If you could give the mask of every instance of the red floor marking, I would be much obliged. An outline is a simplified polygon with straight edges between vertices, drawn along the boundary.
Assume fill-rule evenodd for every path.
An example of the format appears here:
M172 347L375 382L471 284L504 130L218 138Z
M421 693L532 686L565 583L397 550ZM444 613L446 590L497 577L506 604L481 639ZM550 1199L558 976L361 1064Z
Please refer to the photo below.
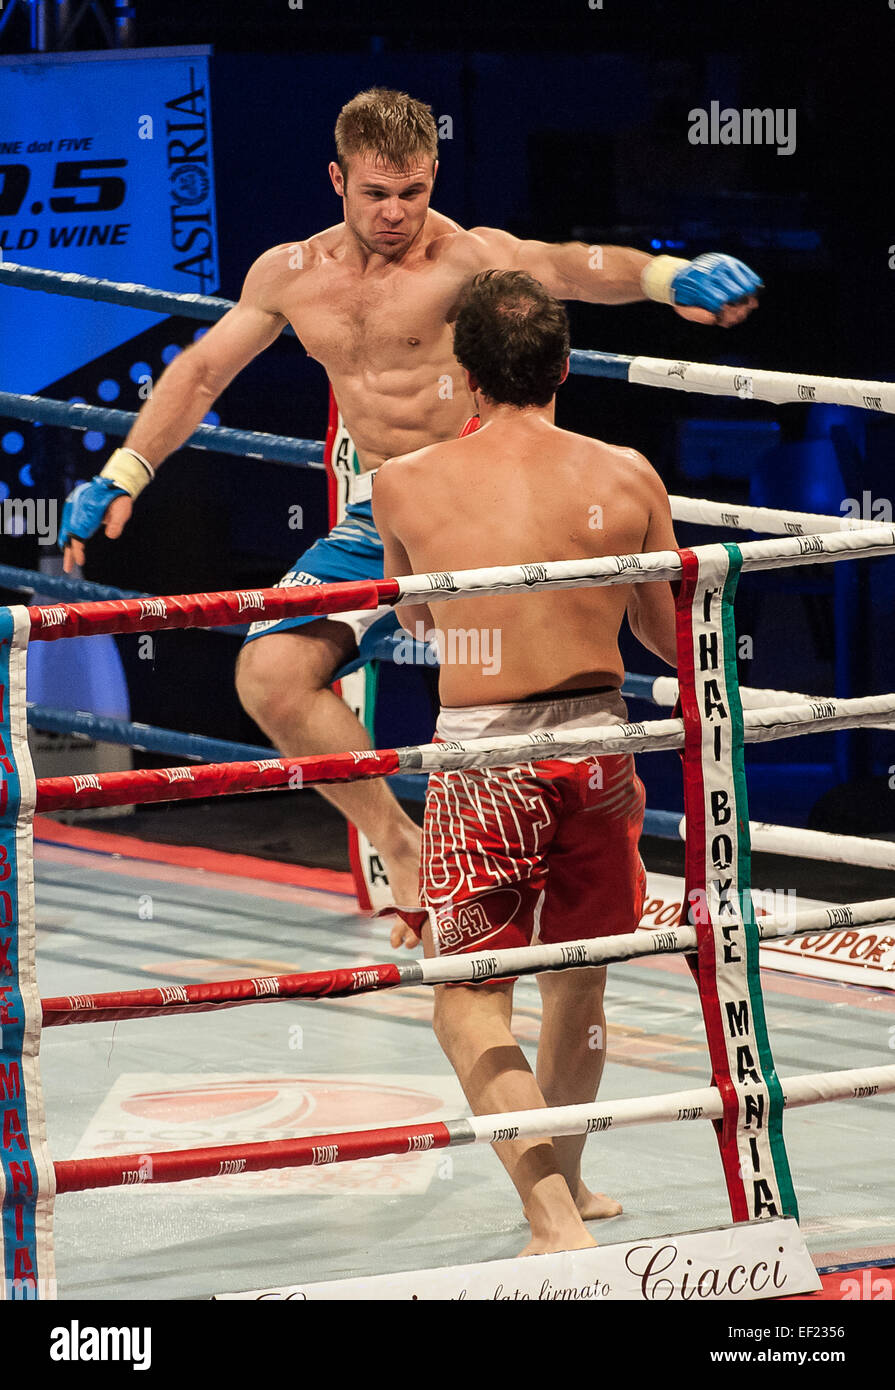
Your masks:
M151 862L175 865L228 875L321 890L354 897L353 879L350 873L283 863L240 854L235 854L189 846L176 846L154 843L137 838L62 824L39 814L34 820L35 839L71 847Z
M74 870L82 869L93 854L96 871L104 876L131 879L141 883L172 884L195 888L197 885L212 892L302 905L314 911L350 916L362 924L366 919L351 896L315 888L307 889L296 886L217 873L177 865L159 864L140 859L126 859L116 854L98 853L82 848L76 848L37 841L35 845L35 863L61 865Z
M775 1301L892 1301L895 1296L895 1269L872 1266L857 1269L821 1275L822 1290L813 1293L786 1297Z

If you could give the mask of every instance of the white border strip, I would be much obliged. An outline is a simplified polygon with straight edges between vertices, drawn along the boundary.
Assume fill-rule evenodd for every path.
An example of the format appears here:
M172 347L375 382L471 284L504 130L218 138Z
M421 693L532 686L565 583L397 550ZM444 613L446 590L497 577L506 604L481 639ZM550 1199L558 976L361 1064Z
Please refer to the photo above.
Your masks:
M667 1300L734 1303L820 1290L821 1284L795 1219L753 1221L707 1230L643 1238L587 1249L417 1270L336 1279L213 1296L219 1300L284 1301L379 1301L384 1300L604 1302L636 1301L648 1304Z
M38 1264L33 1273L37 1281L34 1298L55 1299L56 1281L53 1224L56 1185L54 1168L49 1152L39 1055L42 1015L35 960L36 932L33 831L36 784L29 748L26 709L26 671L31 619L23 606L9 608L14 625L8 661L9 688L6 692L11 753L21 789L15 835L16 876L5 880L8 893L14 894L17 917L6 931L17 935L18 984L25 1016L20 1058L21 1085L29 1130L21 1144L28 1198L33 1194L34 1242ZM7 1286L4 1269L3 1233L0 1229L0 1302L22 1297L21 1291ZM19 1095L12 1066L4 1082L13 1089L6 1093L12 1101ZM17 1154L15 1133L11 1141L10 1166L15 1169ZM0 1197L3 1193L3 1174L0 1170ZM23 1246L28 1244L28 1237L21 1238Z

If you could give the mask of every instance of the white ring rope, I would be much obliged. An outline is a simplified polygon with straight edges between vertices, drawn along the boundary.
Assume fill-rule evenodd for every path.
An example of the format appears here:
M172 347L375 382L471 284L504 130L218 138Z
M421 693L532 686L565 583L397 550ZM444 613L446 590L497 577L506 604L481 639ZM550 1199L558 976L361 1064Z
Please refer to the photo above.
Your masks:
M532 563L394 577L400 592L394 601L397 606L448 600L474 595L478 597L523 591L680 580L683 564L679 552L668 550L579 560ZM822 534L761 540L739 545L743 572L768 570L849 558L871 558L891 555L895 549L895 529L891 526L870 526L841 534ZM724 548L719 545L695 547L692 553L707 559Z
M723 1104L719 1090L713 1086L695 1090L588 1104L471 1117L447 1123L454 1143L493 1143L519 1138L552 1137L597 1132L644 1123L723 1119ZM827 1102L866 1098L895 1091L895 1065L780 1078L786 1109Z
M563 943L513 948L423 959L400 967L404 984L434 984L471 981L517 975L536 974L548 969L560 970L582 966L596 966L651 956L692 952L697 948L697 932L694 926L680 925L660 928L639 928L630 933ZM802 910L793 915L757 917L756 924L760 940L788 939L843 929L888 925L895 920L895 897L871 901Z
M824 703L828 697L769 689L739 686L743 710L755 710L793 703L807 703L813 706ZM677 678L669 676L660 676L655 678L652 688L652 699L655 704L662 707L672 708L679 698L679 684ZM881 721L878 725L866 724L865 727L888 730L892 727L890 721Z
M536 730L527 734L440 742L398 749L400 770L444 771L496 766L551 757L602 755L669 750L684 746L683 719L667 719L643 723L560 731ZM895 723L895 695L840 700L836 699L743 712L745 742L767 742L814 732L865 726L885 716L887 722ZM364 754L354 755L362 765Z
M879 840L755 822L750 822L750 836L753 851L805 858L862 867L895 871L895 841ZM686 827L682 820L681 833L684 838Z
M781 535L802 535L867 529L882 524L878 521L860 519L843 515L839 516L715 502L709 500L672 495L669 499L673 520Z
M627 379L631 383L667 389L760 400L776 404L824 402L895 414L895 383L780 372L637 356L631 362Z

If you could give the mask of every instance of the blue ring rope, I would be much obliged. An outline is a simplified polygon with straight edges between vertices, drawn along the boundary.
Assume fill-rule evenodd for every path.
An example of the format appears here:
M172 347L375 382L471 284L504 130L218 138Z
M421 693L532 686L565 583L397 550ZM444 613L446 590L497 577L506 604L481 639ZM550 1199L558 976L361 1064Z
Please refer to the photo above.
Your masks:
M19 591L44 594L71 602L96 600L100 601L152 597L142 592L122 590L77 578L73 579L62 575L54 575L0 564L0 586Z
M143 285L116 282L101 278L55 271L5 262L0 265L0 283L9 286L113 304L209 322L219 321L236 303L226 298L157 290ZM576 350L571 353L570 368L573 373L625 380L634 357L604 352ZM286 325L283 331L286 336L296 337L291 325Z
M273 434L204 425L200 425L183 446L280 463L323 468L324 444L320 441L303 440ZM0 414L17 419L84 430L96 430L119 436L126 436L137 418L135 413L23 394L0 391Z
M75 734L97 741L127 746L142 751L192 759L205 762L248 761L279 756L274 749L226 741L117 719L86 712L55 709L29 704L27 708L27 721L30 726L41 731L63 734Z
M9 286L119 305L203 321L219 321L235 305L235 301L220 297L161 291L143 285L116 282L105 279L26 266L5 262L0 265L0 283ZM570 356L570 370L577 374L626 380L633 357L624 355L594 351L573 350ZM296 336L290 324L283 329L285 336ZM109 433L115 432L110 425Z
M66 273L6 262L0 265L0 283L12 287L107 303L205 321L218 321L233 307L234 302L224 298L185 293L160 291L139 284L118 282L74 273ZM288 324L283 332L294 337L294 332Z

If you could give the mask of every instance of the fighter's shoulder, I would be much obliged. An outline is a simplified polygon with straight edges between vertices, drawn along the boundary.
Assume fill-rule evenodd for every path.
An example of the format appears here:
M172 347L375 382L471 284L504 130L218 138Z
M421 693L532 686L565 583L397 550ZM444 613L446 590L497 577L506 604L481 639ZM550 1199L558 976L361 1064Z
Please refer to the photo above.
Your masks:
M433 479L433 469L437 466L443 467L457 442L453 440L426 446L408 453L391 457L377 470L373 486L373 500L396 505L403 500L416 507L416 492L419 487L430 487Z
M661 480L655 468L643 454L633 447L611 444L594 438L591 442L603 461L625 473L629 479L638 479L648 486L661 485Z
M405 486L418 476L422 469L431 463L433 457L450 445L437 443L404 454L390 457L378 468L374 481L374 494L377 489L382 493Z
M660 476L654 467L644 455L634 448L611 444L595 438L587 437L585 446L586 450L585 457L588 463L599 469L605 478L608 474L616 478L629 494L635 492L650 498L665 494L665 488Z
M286 286L294 287L296 271L308 272L318 268L331 253L338 239L339 227L333 227L306 238L276 245L263 252L251 265L244 282L243 298L255 301L270 309L276 309L281 293Z
M516 239L508 233L493 228L481 227L466 229L441 216L440 221L444 224L430 242L430 255L448 262L469 274L504 263L516 244Z

